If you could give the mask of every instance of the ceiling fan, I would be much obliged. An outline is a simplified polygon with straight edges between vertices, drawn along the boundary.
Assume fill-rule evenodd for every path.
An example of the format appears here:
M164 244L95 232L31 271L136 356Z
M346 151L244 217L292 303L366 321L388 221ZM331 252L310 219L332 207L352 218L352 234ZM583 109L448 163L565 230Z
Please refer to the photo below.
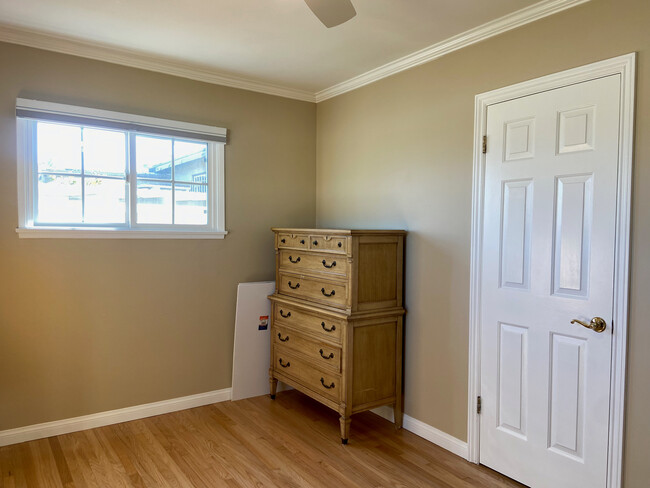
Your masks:
M316 16L326 27L330 28L341 24L351 19L356 15L356 11L351 1L349 0L305 0L305 2Z

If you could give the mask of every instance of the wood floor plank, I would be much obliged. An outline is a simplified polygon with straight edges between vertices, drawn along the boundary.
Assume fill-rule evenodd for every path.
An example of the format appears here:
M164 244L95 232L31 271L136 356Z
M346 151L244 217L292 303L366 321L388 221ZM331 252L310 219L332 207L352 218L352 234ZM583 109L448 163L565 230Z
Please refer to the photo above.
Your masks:
M74 481L70 472L69 467L62 449L58 437L50 437L48 440L61 482L64 488L69 488L74 486Z
M188 487L205 488L377 488L381 487L462 488L522 488L519 484L484 467L471 464L449 452L405 430L396 431L391 423L369 412L355 415L349 445L340 444L338 414L294 390L279 393L275 402L266 396L232 402L226 402L173 413L0 448L0 488L183 488Z

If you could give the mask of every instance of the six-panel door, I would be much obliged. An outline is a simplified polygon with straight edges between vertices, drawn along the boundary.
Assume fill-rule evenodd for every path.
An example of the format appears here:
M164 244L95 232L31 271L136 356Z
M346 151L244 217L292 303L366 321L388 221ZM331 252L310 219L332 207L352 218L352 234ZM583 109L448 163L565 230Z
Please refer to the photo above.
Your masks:
M538 487L605 487L606 480L612 317L620 79L616 75L497 104L488 108L488 151L486 157L484 228L482 251L481 316L481 387L482 405L479 461L528 485ZM607 321L607 328L602 334L570 321L576 318L588 325L596 315Z

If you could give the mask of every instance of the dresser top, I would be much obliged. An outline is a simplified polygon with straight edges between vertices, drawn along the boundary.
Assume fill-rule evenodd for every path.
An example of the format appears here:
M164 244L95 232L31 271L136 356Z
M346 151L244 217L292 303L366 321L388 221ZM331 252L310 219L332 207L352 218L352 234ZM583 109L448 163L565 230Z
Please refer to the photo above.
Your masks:
M398 234L405 234L408 232L404 230L378 229L369 230L361 229L320 229L298 228L274 228L276 227L270 229L277 233L308 234L317 234L340 235L358 235L363 234L365 235L372 234L376 235L387 234L393 235Z

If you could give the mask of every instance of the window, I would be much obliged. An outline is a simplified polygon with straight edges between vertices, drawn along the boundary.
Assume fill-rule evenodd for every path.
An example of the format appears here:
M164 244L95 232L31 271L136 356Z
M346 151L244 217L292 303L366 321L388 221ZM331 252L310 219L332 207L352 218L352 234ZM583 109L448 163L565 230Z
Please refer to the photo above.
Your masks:
M19 194L19 234L24 237L141 237L222 238L225 234L224 217L223 158L226 129L38 101L17 99Z

